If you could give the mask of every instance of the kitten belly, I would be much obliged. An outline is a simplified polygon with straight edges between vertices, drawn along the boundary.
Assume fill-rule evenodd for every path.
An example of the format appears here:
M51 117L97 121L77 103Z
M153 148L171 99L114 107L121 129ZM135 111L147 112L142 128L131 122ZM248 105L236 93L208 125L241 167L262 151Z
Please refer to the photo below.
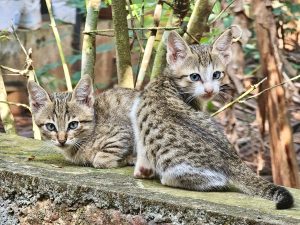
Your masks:
M183 163L167 168L164 172L160 172L161 182L164 185L189 189L194 190L205 191L221 189L226 186L227 186L228 182L228 178L223 174L214 170L206 168L196 167L189 165L185 163Z

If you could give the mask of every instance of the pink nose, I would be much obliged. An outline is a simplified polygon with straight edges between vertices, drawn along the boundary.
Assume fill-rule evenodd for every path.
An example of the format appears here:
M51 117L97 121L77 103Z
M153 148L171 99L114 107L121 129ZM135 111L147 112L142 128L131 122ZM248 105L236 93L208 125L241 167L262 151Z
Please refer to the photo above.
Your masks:
M205 93L209 95L211 95L213 92L213 90L211 89L205 89Z

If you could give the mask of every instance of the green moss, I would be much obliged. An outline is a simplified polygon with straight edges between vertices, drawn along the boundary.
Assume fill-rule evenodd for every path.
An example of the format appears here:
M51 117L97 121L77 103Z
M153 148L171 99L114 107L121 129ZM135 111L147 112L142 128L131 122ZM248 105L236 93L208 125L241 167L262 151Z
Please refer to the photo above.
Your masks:
M236 192L199 192L173 188L161 185L158 180L133 179L133 167L128 167L113 169L99 169L88 167L77 166L65 160L62 154L60 154L58 149L43 142L11 135L0 135L0 158L6 163L4 168L9 172L12 171L12 176L16 172L25 173L24 168L28 168L38 174L45 174L42 176L48 177L56 181L72 182L78 186L83 185L89 187L100 187L107 192L112 191L118 191L122 193L122 198L129 199L133 196L138 196L150 202L154 200L164 203L169 202L172 198L172 203L178 207L184 207L188 203L189 207L196 208L205 201L205 205L209 210L212 204L217 204L221 213L226 212L231 215L235 212L229 209L243 210L248 219L255 213L261 215L269 215L280 218L285 218L300 219L300 190L290 189L295 198L295 207L288 210L275 210L275 206L274 202L252 197ZM125 204L129 200L124 200ZM22 182L18 186L22 186ZM10 163L15 161L15 164Z

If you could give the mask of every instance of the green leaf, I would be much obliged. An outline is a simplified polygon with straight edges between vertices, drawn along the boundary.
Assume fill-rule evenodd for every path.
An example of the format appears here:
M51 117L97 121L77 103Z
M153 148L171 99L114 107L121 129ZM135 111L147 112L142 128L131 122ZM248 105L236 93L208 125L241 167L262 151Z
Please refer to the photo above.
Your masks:
M214 14L219 14L220 13L222 9L220 1L216 1L216 3L215 3L213 8L212 11Z

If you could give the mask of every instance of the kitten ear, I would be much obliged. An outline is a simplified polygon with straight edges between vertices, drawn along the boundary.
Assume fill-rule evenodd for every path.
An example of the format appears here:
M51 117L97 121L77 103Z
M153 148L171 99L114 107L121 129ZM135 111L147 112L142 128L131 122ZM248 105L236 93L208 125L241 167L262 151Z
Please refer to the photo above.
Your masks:
M183 39L177 32L173 31L171 31L167 39L167 61L168 63L171 67L177 64L182 62L187 56L187 55L191 53L191 51L189 47Z
M212 46L212 53L218 55L224 65L227 65L231 60L232 53L231 48L232 39L233 37L231 29L228 29L219 36L215 41Z
M33 113L37 112L40 108L44 107L46 104L51 102L51 101L48 94L43 88L33 81L28 81L27 88L28 88L29 98L30 105Z
M72 100L85 105L89 107L93 107L94 103L94 96L93 83L91 77L88 75L84 75L80 80L76 86L73 92L72 96Z

